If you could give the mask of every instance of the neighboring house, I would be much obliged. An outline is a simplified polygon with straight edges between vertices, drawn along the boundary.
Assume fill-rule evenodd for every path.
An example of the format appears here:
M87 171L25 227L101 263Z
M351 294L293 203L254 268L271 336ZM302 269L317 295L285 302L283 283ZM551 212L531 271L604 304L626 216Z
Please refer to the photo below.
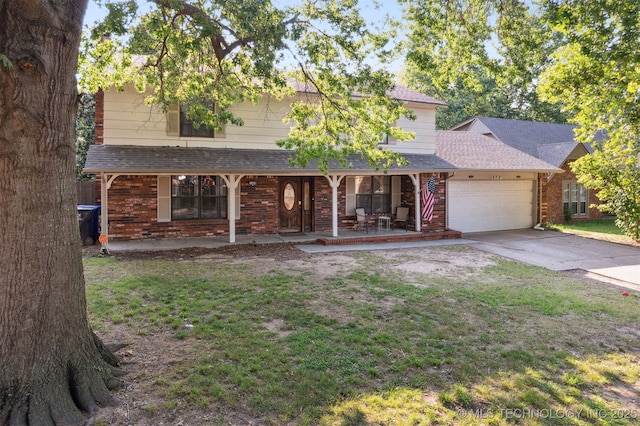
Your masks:
M549 173L547 185L541 190L547 193L545 197L547 201L546 214L548 221L559 223L569 219L597 219L602 217L602 213L596 208L589 206L600 204L595 192L588 190L578 183L575 174L571 171L570 164L577 159L592 152L591 146L576 141L574 132L575 126L567 124L544 123L519 120L482 117L475 117L452 128L451 131L462 131L479 133L495 139L520 151L544 161L564 171L564 173Z
M457 138L438 139L444 134L435 131L435 110L447 105L430 97L399 86L389 95L404 101L417 117L415 121L403 119L397 125L415 133L415 139L409 142L384 141L385 147L401 153L409 162L408 166L391 168L386 172L372 170L365 159L355 156L349 160L351 168L344 168L333 162L325 176L311 163L305 169L289 165L292 153L277 146L274 142L287 136L289 128L282 122L292 99L279 101L267 96L257 105L247 103L235 106L234 113L243 118L244 126L227 125L223 132L194 129L177 105L166 113L144 104L141 94L129 87L122 93L112 89L99 92L96 98L96 145L90 146L84 171L100 176L103 233L113 240L156 238L225 236L233 243L237 234L249 235L310 232L326 232L338 237L340 229L351 229L355 223L355 208L361 207L371 214L383 215L394 214L398 206L410 207L413 230L450 237L447 213L468 208L453 196L452 202L447 200L449 192L466 189L458 180L469 170L477 176L500 182L500 191L506 190L509 181L528 181L527 199L519 209L530 212L517 223L498 215L487 218L495 229L510 229L514 226L526 228L540 222L538 207L542 202L536 189L547 173L561 170L533 158L521 159L522 155L501 144L499 149L493 144L486 152L508 156L497 163L492 155L483 155L468 168L458 155L467 147L466 139L461 146ZM433 220L429 223L421 217L420 192L431 177L435 178L435 203ZM493 203L483 196L478 202ZM446 156L437 155L438 147L443 144L440 149Z

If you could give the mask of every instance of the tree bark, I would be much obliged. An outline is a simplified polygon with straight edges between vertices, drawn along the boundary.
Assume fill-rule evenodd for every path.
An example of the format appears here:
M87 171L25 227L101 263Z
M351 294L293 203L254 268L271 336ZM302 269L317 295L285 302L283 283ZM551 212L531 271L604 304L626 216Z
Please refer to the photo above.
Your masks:
M0 51L14 64L11 68L0 67L0 425L16 425L81 424L102 405L114 403L110 390L119 384L114 375L115 371L103 356L104 347L94 336L87 319L81 248L76 212L75 175L75 124L78 96L75 76L83 17L88 0L0 0Z

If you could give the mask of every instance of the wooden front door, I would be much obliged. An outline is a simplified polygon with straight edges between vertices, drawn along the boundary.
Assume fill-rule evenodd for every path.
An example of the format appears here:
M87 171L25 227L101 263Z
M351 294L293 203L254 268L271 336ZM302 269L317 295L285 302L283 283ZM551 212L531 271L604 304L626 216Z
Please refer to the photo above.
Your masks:
M302 232L302 207L301 178L297 177L281 177L279 187L279 210L280 232L284 233L291 232Z

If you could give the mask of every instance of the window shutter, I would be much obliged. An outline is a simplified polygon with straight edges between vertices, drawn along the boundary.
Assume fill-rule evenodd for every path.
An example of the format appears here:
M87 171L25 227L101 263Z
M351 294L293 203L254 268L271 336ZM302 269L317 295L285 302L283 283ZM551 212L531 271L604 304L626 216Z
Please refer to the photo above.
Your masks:
M350 216L355 215L356 202L355 187L355 182L356 180L354 176L346 176L346 196L345 205L346 209L345 211L345 215Z
M391 176L391 212L394 213L397 207L401 206L401 176Z
M166 132L167 136L180 136L180 108L178 102L175 102L169 106L166 115Z
M158 192L157 209L157 222L171 222L171 176L158 176L158 186L157 194Z
M214 138L225 138L226 136L226 125L222 125L220 130L216 129L215 131L214 129ZM215 112L218 112L218 110L216 106L215 108Z

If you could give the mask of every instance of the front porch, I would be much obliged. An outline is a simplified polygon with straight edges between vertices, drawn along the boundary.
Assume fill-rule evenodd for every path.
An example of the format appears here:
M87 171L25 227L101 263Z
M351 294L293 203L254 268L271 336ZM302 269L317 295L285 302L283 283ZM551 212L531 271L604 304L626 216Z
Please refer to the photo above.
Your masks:
M227 246L233 244L237 245L244 244L269 244L280 243L303 244L315 244L324 246L359 245L369 245L396 243L407 243L423 241L448 240L461 239L460 231L451 230L427 233L401 229L392 229L366 232L362 231L341 230L337 237L333 237L330 232L310 232L302 234L288 235L277 234L263 235L238 235L235 243L230 243L226 237L188 238L172 238L118 241L109 241L108 246L109 251L117 252L136 251L153 251L172 250L192 248L214 248Z

